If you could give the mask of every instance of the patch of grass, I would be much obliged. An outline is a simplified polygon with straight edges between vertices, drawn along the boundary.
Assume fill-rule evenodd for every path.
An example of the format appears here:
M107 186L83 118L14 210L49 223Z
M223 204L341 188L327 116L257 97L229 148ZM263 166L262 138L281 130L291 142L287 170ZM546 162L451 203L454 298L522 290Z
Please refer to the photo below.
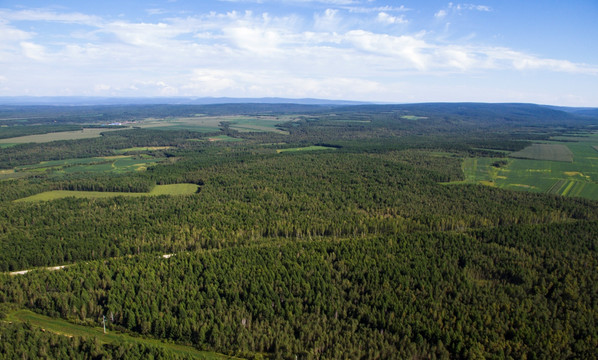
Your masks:
M6 144L11 145L25 143L42 143L61 140L72 140L92 138L101 136L101 133L112 131L124 130L129 128L124 127L122 128L85 128L82 130L50 133L10 138L4 139L0 139L0 144Z
M151 147L133 147L124 149L112 150L117 154L123 154L129 152L142 152L160 150L164 150L172 148L171 146L155 146Z
M104 344L121 342L128 343L137 343L165 349L167 351L182 355L192 356L196 358L209 360L216 359L234 359L231 357L218 353L207 351L201 351L193 347L165 342L155 339L136 337L109 329L105 335L102 327L94 327L74 324L62 319L53 318L42 315L26 310L18 310L8 315L6 320L16 322L26 322L35 327L60 335L72 337L97 338L99 342Z
M209 136L208 141L214 142L212 141L234 142L243 141L243 139L236 138L226 135L221 135L217 136L210 137Z
M429 118L427 117L411 115L405 115L401 116L402 119L413 120L421 120Z
M240 116L197 116L193 117L181 117L160 119L150 118L146 119L135 124L136 127L157 129L162 130L188 130L200 132L216 132L221 130L221 123L224 122L228 123L231 129L243 132L255 131L256 132L274 132L286 134L286 132L277 128L276 125L289 121L289 117L265 116L246 117Z
M97 173L111 172L112 173L120 173L144 170L149 166L163 160L163 158L154 158L149 156L137 155L116 155L112 156L87 158L58 160L41 162L37 164L20 166L16 167L14 170L19 173L31 174L43 172L58 174L68 174L84 172Z
M337 150L335 149L337 148L324 146L314 145L315 146L301 147L295 148L279 149L275 151L278 153L291 152L308 151L329 150Z
M187 195L196 193L199 187L199 186L195 184L184 183L182 184L156 185L150 192L149 195L155 196L162 195Z
M167 195L188 195L196 193L199 187L197 184L172 184L170 185L157 185L148 193L126 192L107 192L85 191L54 190L41 193L24 198L16 200L18 202L29 202L48 201L66 198L70 197L91 199L100 198L109 198L121 196L128 197L154 196Z
M573 162L573 153L566 145L552 143L550 144L533 144L520 151L516 152L510 154L510 157L537 160L564 161L562 162Z

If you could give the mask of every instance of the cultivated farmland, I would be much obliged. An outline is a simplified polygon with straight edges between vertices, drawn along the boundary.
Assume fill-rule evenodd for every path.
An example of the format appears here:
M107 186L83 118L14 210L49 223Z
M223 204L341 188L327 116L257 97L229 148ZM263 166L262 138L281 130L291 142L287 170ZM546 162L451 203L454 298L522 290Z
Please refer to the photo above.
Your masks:
M567 146L554 142L547 144L535 144L519 152L511 154L509 158L469 158L465 159L462 166L465 177L465 182L483 184L507 189L549 193L573 197L581 197L598 200L598 157L595 150L598 139L597 133L593 135L563 138L557 138L568 141ZM519 158L522 153L526 156L535 157L535 159ZM552 160L540 159L546 156ZM564 161L568 157L572 161Z
M128 128L85 128L81 130L74 131L58 132L17 137L4 139L0 139L0 144L12 145L16 144L31 143L43 143L62 140L73 140L93 138L101 136L101 133L112 131L117 131L126 129Z
M520 151L510 154L510 157L538 160L545 160L556 161L573 162L573 154L566 145L559 144L533 144Z

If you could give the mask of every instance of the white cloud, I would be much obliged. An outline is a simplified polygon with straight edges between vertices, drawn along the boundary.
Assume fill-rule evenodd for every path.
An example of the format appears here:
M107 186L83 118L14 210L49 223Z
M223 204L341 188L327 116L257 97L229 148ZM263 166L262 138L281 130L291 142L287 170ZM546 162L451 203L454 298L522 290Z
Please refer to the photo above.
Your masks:
M30 39L35 35L33 34L16 28L7 24L0 19L0 45L10 43L17 43L21 41Z
M4 78L0 94L28 93L33 95L62 94L106 94L116 96L178 95L183 96L262 96L317 97L388 100L392 92L403 93L405 76L427 76L436 79L451 76L464 76L506 71L517 74L543 72L570 74L598 75L598 66L547 58L506 48L480 45L452 44L448 41L438 41L432 33L382 33L380 24L400 24L407 21L402 14L392 11L408 11L402 7L381 10L379 6L377 11L367 13L367 21L354 21L356 16L340 8L328 9L317 14L311 19L294 14L282 16L246 11L214 12L184 17L156 17L156 21L135 22L131 20L111 21L81 14L35 11L23 12L7 17L15 19L38 17L42 21L87 21L94 18L95 28L86 33L60 35L59 40L45 42L49 35L41 36L18 27L17 20L0 20L0 67L11 70L10 79ZM453 9L470 10L468 6L451 4L444 12L446 17ZM473 11L486 11L476 5Z
M22 41L20 45L24 55L28 58L39 61L42 61L46 59L46 52L44 47L40 45L30 42Z
M385 12L380 12L377 17L377 21L382 23L389 24L403 24L407 23L407 21L403 15L397 16L392 16Z
M447 16L447 12L444 10L440 10L433 15L437 18L443 18Z
M321 30L335 31L339 26L341 19L338 15L338 9L327 9L321 14L316 14L314 17L314 28Z
M353 13L362 13L385 12L405 12L409 10L408 8L407 8L403 5L402 5L398 7L391 6L369 7L354 7L356 6L342 7L346 10Z
M4 19L10 21L41 21L52 22L71 23L88 25L93 26L100 26L102 22L100 17L78 13L61 13L40 9L13 11L4 9L0 9L0 19Z

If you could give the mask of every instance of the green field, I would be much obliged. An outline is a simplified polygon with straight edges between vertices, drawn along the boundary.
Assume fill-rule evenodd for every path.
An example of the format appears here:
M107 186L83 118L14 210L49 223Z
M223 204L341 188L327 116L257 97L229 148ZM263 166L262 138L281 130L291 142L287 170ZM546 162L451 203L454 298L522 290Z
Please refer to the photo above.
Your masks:
M562 161L567 162L573 162L573 154L569 148L566 145L551 143L549 144L533 144L520 151L512 153L508 156L515 158L519 158L537 160Z
M48 191L17 200L19 202L26 202L49 201L71 197L92 199L97 198L110 198L119 196L132 197L150 196L171 195L188 195L196 193L199 187L197 184L171 184L169 185L157 185L148 193L122 192L108 192L86 191L78 191L58 190Z
M119 154L127 153L128 152L145 152L149 151L162 150L170 149L173 147L169 146L155 146L151 147L134 147L122 149L114 150L114 153Z
M241 116L197 116L193 117L177 117L161 119L150 118L140 121L134 125L137 127L167 130L188 130L202 132L216 132L221 130L221 123L225 122L229 124L230 129L242 132L273 132L286 134L286 132L277 128L276 125L293 120L293 118L285 116L255 116L251 117Z
M83 130L60 132L56 132L44 134L32 135L10 138L4 139L0 139L0 144L4 144L8 146L11 146L15 144L30 143L43 143L61 140L73 140L99 137L102 133L110 131L117 131L127 129L123 127L124 128L84 128Z
M325 146L313 145L315 146L301 147L295 148L279 149L275 151L278 153L291 152L308 151L329 150L333 149L337 149L333 147Z
M181 355L192 356L199 359L234 359L231 357L213 352L201 351L193 347L175 344L147 338L136 337L120 332L109 330L104 335L102 327L93 327L74 324L64 320L49 317L32 312L28 310L19 310L8 315L7 320L14 322L25 322L42 329L56 334L70 337L75 336L89 338L96 337L102 344L119 342L130 343L138 343L157 347L161 347L168 351Z
M598 133L590 136L566 138L568 142L566 148L571 154L572 161L556 161L536 159L502 158L469 158L465 159L462 166L466 183L478 183L507 189L558 194L563 196L588 198L589 199L598 200L598 155L595 150L598 143ZM533 152L528 150L528 154L539 154L544 149L544 155L538 155L538 157L546 156L563 159L566 152L561 148L565 145L553 142L549 144L534 144L543 146L535 146Z
M427 119L427 117L411 115L405 115L400 117L403 119L412 120L420 120Z
M153 165L163 160L163 158L157 158L147 155L117 155L113 156L87 158L44 161L37 164L17 166L12 170L3 170L0 174L0 179L4 179L22 177L41 173L59 175L87 172L88 173L122 173L134 171L143 171L149 166Z

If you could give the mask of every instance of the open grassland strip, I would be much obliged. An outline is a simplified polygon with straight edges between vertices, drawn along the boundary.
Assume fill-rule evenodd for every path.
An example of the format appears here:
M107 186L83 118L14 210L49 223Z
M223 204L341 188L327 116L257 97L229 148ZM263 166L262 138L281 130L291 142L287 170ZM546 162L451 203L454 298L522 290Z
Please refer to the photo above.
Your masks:
M41 162L37 164L19 166L15 168L15 172L19 172L29 174L43 172L58 172L67 174L81 172L96 172L94 173L113 172L120 173L124 172L145 170L149 166L163 160L163 158L145 157L137 155L113 155L115 156L96 157L90 158L74 159L58 160Z
M563 196L567 196L568 192L569 193L573 186L575 182L573 181L568 181L566 187L562 190L560 194Z
M275 151L278 153L291 152L308 151L329 150L336 150L336 148L332 147L315 145L313 146L295 148L279 149Z
M560 161L567 162L573 162L573 154L569 148L565 145L559 144L533 144L521 150L510 154L510 157L527 159L540 160Z
M60 335L71 337L75 336L79 337L96 338L102 343L114 343L118 342L133 343L138 343L162 348L168 351L178 354L192 356L198 359L204 359L208 360L215 359L236 359L226 355L208 351L201 351L193 347L165 342L159 340L147 338L137 337L111 330L104 334L102 327L93 327L74 324L62 319L53 318L35 313L28 310L18 310L8 315L6 320L16 322L26 322L35 327Z
M462 165L462 168L466 182L476 182L477 164L477 158L465 158Z
M70 197L91 199L96 198L108 198L121 196L130 197L152 196L167 195L188 195L196 193L199 187L197 184L171 184L169 185L157 185L148 193L126 192L107 192L85 191L54 190L41 193L24 198L15 200L17 202L27 202L48 201L66 198Z
M169 146L150 146L146 147L134 147L122 149L114 150L112 151L117 154L121 154L129 152L142 152L146 151L163 150L170 149L173 147Z
M243 141L245 139L236 138L226 135L220 135L218 136L213 136L208 138L207 141L214 142L214 141L233 142ZM205 139L201 139L204 141L205 141Z
M83 130L49 133L45 134L31 135L0 140L0 144L27 143L42 143L61 140L72 140L92 138L101 136L101 133L112 131L116 131L130 129L126 127L121 128L84 128Z
M156 186L150 191L149 195L157 196L160 195L187 195L192 194L197 192L199 186L195 184L190 184L180 184L158 185Z

